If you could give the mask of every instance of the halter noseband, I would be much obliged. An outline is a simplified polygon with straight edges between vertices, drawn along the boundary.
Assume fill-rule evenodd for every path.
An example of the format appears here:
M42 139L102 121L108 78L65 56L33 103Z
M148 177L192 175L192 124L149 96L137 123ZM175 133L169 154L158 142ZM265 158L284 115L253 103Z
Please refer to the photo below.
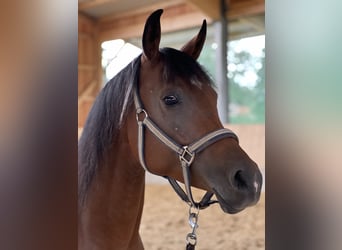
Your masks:
M211 200L213 193L208 191L203 197L200 202L195 202L193 198L191 188L190 167L195 158L195 155L213 143L224 138L233 138L238 141L238 137L231 130L223 128L210 133L190 144L185 146L182 146L177 143L166 134L150 119L146 110L144 109L139 97L139 92L138 87L136 84L134 94L134 102L136 110L136 118L138 126L138 151L140 163L145 170L145 171L149 172L145 162L144 153L144 127L146 126L152 133L155 136L162 142L172 150L178 154L182 169L185 188L185 193L184 191L174 178L167 176L166 177L173 188L182 200L189 204L189 206L199 209L203 209L214 203L219 202L215 200Z

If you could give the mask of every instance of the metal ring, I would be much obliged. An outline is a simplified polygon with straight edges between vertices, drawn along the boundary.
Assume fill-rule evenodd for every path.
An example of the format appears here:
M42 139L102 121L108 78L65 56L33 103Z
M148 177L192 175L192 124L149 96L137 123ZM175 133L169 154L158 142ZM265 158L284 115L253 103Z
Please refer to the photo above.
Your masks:
M197 215L199 214L200 210L200 208L195 206L194 206L190 205L192 206L189 206L189 215L193 213ZM192 210L195 209L194 211Z
M148 116L147 112L143 109L142 108L138 108L136 111L136 118L137 122L140 122L145 120ZM140 121L139 116L142 112L144 115L143 119L141 120Z

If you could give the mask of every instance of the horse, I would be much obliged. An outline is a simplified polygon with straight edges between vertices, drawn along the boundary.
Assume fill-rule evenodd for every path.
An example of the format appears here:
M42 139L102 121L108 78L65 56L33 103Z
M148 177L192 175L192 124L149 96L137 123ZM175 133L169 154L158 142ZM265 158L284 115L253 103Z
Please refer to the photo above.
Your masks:
M144 203L145 171L168 178L177 193L192 208L202 209L217 202L225 213L234 214L258 202L262 183L262 177L257 165L239 145L238 138L231 130L224 128L218 116L217 107L217 95L214 89L214 83L197 61L204 44L206 36L206 21L204 20L199 33L179 50L171 48L159 48L161 35L160 20L163 10L157 10L150 15L146 21L142 38L143 52L105 85L98 95L88 116L79 143L78 182L78 207L79 249L144 249L139 233L139 229ZM195 202L190 191L192 186L208 191L200 202ZM184 183L186 191L179 186L178 182ZM214 201L210 198L214 195L218 199Z

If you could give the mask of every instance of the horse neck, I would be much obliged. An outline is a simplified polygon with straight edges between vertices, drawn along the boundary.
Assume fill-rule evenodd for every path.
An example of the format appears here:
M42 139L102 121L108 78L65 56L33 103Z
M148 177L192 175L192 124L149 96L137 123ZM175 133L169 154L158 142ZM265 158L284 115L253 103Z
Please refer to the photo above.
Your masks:
M138 233L144 201L145 174L138 162L133 160L126 134L126 131L119 136L118 140L112 148L111 153L105 163L97 169L99 170L93 182L89 191L85 206L80 215L80 239L81 249L143 249L142 244Z

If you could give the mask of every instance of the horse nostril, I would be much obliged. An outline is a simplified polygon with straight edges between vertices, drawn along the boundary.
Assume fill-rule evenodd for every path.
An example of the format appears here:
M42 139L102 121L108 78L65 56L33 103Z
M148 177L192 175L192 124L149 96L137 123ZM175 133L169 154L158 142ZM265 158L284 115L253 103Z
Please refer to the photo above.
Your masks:
M242 171L240 170L238 170L235 174L234 176L233 183L234 186L239 189L246 189L248 187L245 179L243 175L242 176Z

